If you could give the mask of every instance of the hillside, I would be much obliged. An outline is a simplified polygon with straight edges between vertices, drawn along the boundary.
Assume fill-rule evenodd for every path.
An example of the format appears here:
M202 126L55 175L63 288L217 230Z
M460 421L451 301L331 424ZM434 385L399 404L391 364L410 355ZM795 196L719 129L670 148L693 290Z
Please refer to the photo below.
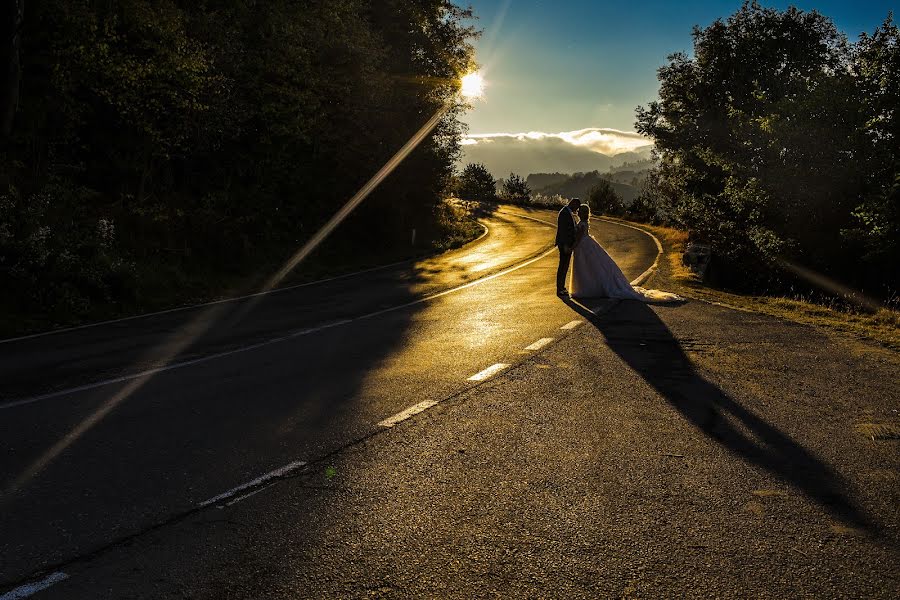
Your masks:
M612 155L603 154L582 146L576 146L556 139L538 140L520 140L500 137L495 139L480 140L475 143L464 144L460 164L483 163L495 178L506 177L512 172L520 174L535 173L565 173L597 171L603 172L631 163L642 161L649 156L649 147L633 152L625 152Z
M576 197L587 198L590 189L602 179L609 181L626 206L630 205L638 195L640 190L637 186L614 180L612 175L596 171L592 171L584 173L576 173L560 181L553 182L541 188L531 188L536 192L546 195L558 194L565 197ZM529 175L528 181L532 180L533 175ZM547 174L536 174L540 176Z
M570 178L570 173L532 173L527 176L526 181L529 187L533 190L537 191L554 184L559 184Z

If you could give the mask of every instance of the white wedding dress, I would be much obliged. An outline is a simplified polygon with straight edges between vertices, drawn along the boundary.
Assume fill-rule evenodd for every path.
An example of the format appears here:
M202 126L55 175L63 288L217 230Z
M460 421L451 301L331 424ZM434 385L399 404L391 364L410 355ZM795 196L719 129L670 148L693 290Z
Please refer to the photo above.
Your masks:
M613 260L597 241L590 234L587 221L580 221L576 227L576 237L578 241L574 251L574 260L572 278L572 297L597 298L601 297L621 299L630 299L646 302L675 302L683 300L677 294L655 290L648 290L631 284Z

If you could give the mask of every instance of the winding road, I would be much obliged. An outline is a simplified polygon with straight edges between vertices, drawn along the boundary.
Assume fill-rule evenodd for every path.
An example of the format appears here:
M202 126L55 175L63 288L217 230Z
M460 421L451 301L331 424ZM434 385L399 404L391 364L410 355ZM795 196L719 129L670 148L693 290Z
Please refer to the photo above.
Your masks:
M552 248L554 213L502 207L483 220L487 235L461 249L413 263L400 264L253 297L0 342L0 436L4 453L0 518L0 582L13 583L145 531L222 498L256 480L327 455L495 375L564 333L579 316L552 294L557 252ZM636 277L654 262L658 250L649 236L624 226L598 221L594 230L629 277Z
M897 598L900 583L900 353L849 336L703 301L655 307L632 301L562 302L555 293L554 213L503 206L484 217L485 236L454 252L269 293L0 342L0 600L162 598L410 598L547 597L585 598ZM654 238L627 225L597 221L592 231L632 280L644 274L659 255ZM667 264L662 260L649 285L665 289Z

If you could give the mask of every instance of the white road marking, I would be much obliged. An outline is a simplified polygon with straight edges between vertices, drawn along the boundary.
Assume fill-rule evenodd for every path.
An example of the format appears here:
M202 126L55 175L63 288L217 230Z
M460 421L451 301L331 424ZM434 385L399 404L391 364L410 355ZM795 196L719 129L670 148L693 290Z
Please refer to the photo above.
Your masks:
M202 502L197 506L201 508L218 503L231 498L247 489L286 475L305 466L307 461L294 461L284 466L274 470L225 492Z
M127 381L146 377L162 372L181 368L252 350L293 339L298 337L410 307L469 288L508 274L537 262L556 250L551 249L538 256L489 276L428 296L402 304L380 310L353 318L330 323L320 326L302 330L255 344L190 360L115 378L100 381L72 388L60 390L37 396L10 401L0 404L0 410L12 408L37 402Z
M11 338L0 339L0 344L47 336L89 328L139 319L211 306L226 303L235 302L261 296L270 295L348 278L422 260L414 258L395 262L340 275L271 290L213 301L168 309L91 323ZM479 224L484 230L480 236L466 245L471 245L483 239L489 232L489 228L479 221Z
M339 326L350 322L350 320L341 320L316 327L300 330L288 335L244 347L218 353L142 371L140 372L83 385L6 403L0 405L0 410L11 408L101 387L117 383L148 377L158 373L187 367L255 349L279 342Z
M20 600L28 597L51 586L68 578L68 574L61 572L54 572L42 580L35 582L22 585L0 596L0 600Z
M575 328L579 326L584 322L580 320L574 320L564 325L559 329L564 330L570 330Z
M379 427L388 428L392 427L397 424L438 404L438 401L434 400L426 400L410 407L396 414L381 421L377 424Z
M218 506L217 508L229 507L233 505L257 494L274 485L274 482L267 485L240 496L231 500L223 505Z
M497 363L468 378L468 381L480 381L484 380L509 367L509 364L501 363Z
M255 293L242 296L224 299L137 315L108 320L71 327L0 340L1 344L58 334L105 325L123 322L194 309L244 300L261 296L279 293L347 278L389 268L409 262L408 260L388 264L346 274L268 291Z
M554 341L554 338L542 338L526 347L525 346L525 350L535 351L540 349L550 343Z

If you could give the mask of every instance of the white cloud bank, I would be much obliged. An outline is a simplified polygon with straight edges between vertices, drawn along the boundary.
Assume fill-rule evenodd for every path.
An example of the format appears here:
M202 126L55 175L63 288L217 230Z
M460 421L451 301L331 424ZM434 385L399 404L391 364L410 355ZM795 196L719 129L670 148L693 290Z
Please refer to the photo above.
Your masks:
M649 139L635 132L626 132L614 129L600 128L588 128L574 131L555 133L536 132L518 133L499 133L471 134L464 137L461 143L465 146L473 146L492 143L498 141L511 142L515 140L526 145L542 145L548 142L554 145L560 142L608 156L613 156L627 152L634 152L651 147L652 143Z

